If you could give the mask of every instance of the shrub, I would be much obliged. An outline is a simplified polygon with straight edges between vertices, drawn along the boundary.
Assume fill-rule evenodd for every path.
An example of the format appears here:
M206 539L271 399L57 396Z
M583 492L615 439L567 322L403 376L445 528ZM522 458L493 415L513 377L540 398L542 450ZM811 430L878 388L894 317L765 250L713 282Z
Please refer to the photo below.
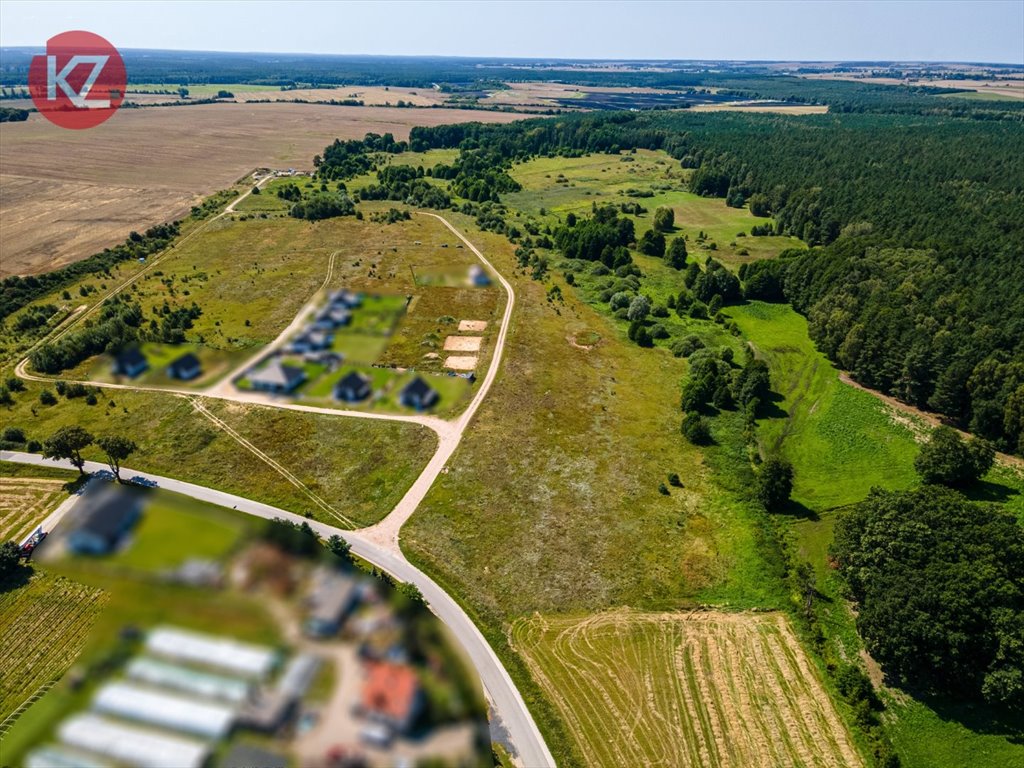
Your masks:
M57 398L49 389L43 389L39 395L39 400L42 405L50 406L57 404Z
M712 442L712 438L710 424L709 420L695 411L691 411L686 413L681 426L681 431L684 437L690 442L695 445L707 445Z

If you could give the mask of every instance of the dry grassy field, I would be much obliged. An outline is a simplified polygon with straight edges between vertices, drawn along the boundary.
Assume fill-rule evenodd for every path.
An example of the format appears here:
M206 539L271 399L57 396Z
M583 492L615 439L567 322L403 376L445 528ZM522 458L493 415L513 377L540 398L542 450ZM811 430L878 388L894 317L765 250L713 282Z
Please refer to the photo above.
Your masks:
M535 617L517 622L512 629L512 643L524 656L533 675L564 716L588 766L662 766L739 767L824 766L850 768L864 764L817 676L782 614L646 613L618 610L585 617Z
M0 124L0 275L38 273L80 259L122 240L130 233L181 216L204 195L226 187L259 166L309 168L313 157L335 138L360 138L368 132L387 133L406 139L412 126L474 121L508 122L521 116L508 113L438 109L410 109L273 103L269 104L220 104L125 110L103 125L87 131L70 131L53 126L36 114L25 122Z

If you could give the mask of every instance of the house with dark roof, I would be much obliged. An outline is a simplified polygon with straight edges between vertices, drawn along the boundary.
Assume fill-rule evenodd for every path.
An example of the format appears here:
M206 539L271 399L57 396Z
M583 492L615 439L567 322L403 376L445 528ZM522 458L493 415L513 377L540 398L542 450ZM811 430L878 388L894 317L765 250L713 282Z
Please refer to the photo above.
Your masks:
M488 274L481 266L475 264L470 266L469 271L469 280L472 285L478 287L485 287L490 285L491 280Z
M348 290L340 290L330 295L330 303L337 307L352 309L358 308L362 302L362 295Z
M249 373L248 378L251 387L256 390L281 394L291 392L305 380L306 374L302 368L283 364L275 358L260 369Z
M414 669L408 665L385 662L369 662L365 664L365 676L357 709L358 714L385 725L400 733L405 733L412 727L423 708L424 702L423 692Z
M137 376L149 368L148 360L138 348L132 347L123 350L116 355L114 368L115 373L132 378Z
M172 378L185 381L193 379L197 377L201 374L201 364L197 356L192 353L186 353L173 361L167 368L167 374Z
M318 314L313 324L313 328L321 330L332 330L349 324L352 317L351 311L347 307L331 305L327 307Z
M330 345L334 336L327 331L320 329L310 328L292 339L289 345L289 351L296 353L303 353L327 349Z
M85 507L84 511L77 510L74 516L75 528L68 534L67 545L71 551L79 554L100 555L107 554L114 550L122 539L135 524L141 515L142 503L141 495L116 487L105 487L83 499L81 506Z
M369 377L357 371L352 371L340 379L335 386L334 393L336 398L348 402L359 402L369 397L372 391L372 383Z
M407 407L421 411L429 408L436 404L439 399L439 394L420 377L418 376L403 388L400 394L400 402Z

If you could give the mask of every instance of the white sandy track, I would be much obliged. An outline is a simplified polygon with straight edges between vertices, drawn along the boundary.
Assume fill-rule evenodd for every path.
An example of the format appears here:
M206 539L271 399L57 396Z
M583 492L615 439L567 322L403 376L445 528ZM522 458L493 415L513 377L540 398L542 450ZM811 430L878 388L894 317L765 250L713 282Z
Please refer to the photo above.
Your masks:
M170 478L122 469L126 477L140 477L157 483L160 487L268 519L275 517L309 523L321 536L341 535L352 544L353 551L400 580L417 585L435 614L448 626L463 645L477 669L492 706L510 738L518 765L533 768L555 765L555 761L513 681L477 627L452 597L404 557L399 546L399 531L420 504L458 446L463 435L497 377L515 300L514 289L473 243L441 215L418 212L439 220L452 232L497 276L507 295L491 362L475 396L460 416L450 421L435 416L370 413L290 403L261 393L243 392L230 385L235 373L206 391L84 381L88 385L111 389L160 392L188 399L201 413L212 415L202 404L202 397L333 416L386 420L418 424L434 431L439 439L437 449L425 468L393 510L379 523L356 532L309 520L287 511L235 495ZM35 454L0 452L0 460L52 466L50 462ZM311 302L302 309L290 326L270 346L277 347L299 326L312 308ZM16 375L27 380L49 382L53 379L29 374L27 356L15 368ZM107 300L154 266L155 262L103 297ZM262 459L263 453L236 434L230 435ZM56 336L60 337L88 315L91 310L82 313ZM326 278L318 294L327 286L332 274L335 254L331 255ZM251 192L247 191L215 218L226 215ZM88 471L105 471L105 465L87 461ZM287 478L291 474L275 462L267 463ZM266 348L259 353L262 358L270 351ZM339 517L328 505L325 511Z

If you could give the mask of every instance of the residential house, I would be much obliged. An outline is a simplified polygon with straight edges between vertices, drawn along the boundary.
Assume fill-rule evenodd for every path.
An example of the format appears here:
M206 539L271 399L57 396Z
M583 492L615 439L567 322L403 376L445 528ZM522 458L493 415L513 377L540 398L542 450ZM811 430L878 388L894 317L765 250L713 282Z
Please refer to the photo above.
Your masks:
M83 499L81 505L86 509L73 515L77 526L69 533L67 542L70 550L80 554L100 555L107 554L114 550L128 531L133 527L141 515L142 502L139 494L133 494L122 488L104 487Z
M425 410L433 406L439 400L439 396L436 390L429 386L421 377L417 376L408 384L404 387L400 393L400 402L407 407L420 411Z
M137 376L148 369L149 365L148 361L143 353L137 348L132 347L124 350L117 354L114 367L115 373L132 378Z
M478 287L485 287L490 285L491 281L490 277L487 273L481 266L475 264L470 266L469 271L469 280L472 285Z
M280 394L290 393L306 379L306 372L301 368L284 364L275 358L270 361L260 369L249 373L248 378L251 387L256 390Z
M411 728L424 707L424 696L415 670L407 664L374 661L364 664L365 674L359 702L356 708L357 713L369 719L387 726L399 733L407 733Z
M197 356L191 353L187 353L175 359L168 367L167 370L168 375L173 378L185 381L196 378L202 373L201 364Z
M338 381L335 387L334 392L336 398L348 402L359 402L369 397L372 391L372 383L369 377L357 371L352 371Z

